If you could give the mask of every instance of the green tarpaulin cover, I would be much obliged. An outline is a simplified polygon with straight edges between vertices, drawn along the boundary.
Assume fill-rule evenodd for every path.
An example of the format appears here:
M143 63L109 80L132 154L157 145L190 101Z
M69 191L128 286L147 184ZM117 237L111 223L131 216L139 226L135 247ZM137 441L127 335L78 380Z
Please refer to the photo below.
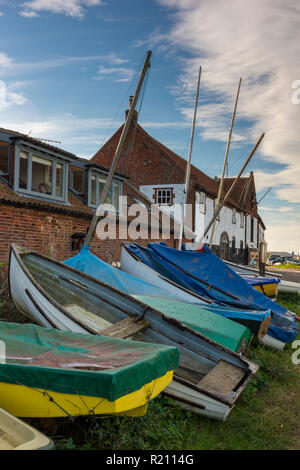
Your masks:
M246 327L229 319L213 313L206 310L199 305L194 305L182 302L144 296L134 296L135 298L169 316L175 318L191 328L201 333L211 339L234 351L238 350L244 338L248 345L252 337L250 330Z
M61 331L54 329L48 329L31 324L20 324L0 322L0 340L5 346L5 363L0 364L0 382L22 385L34 388L44 389L63 393L102 397L112 401L139 389L145 384L165 375L169 371L177 369L179 360L179 352L177 348L155 344Z

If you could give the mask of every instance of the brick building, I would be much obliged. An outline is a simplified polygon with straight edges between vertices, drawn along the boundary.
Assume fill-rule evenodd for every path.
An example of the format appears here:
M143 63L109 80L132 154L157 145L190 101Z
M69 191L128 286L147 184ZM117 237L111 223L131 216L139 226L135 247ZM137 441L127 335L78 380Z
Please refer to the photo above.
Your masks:
M0 128L0 261L7 261L11 242L14 242L60 260L73 256L78 252L91 221L109 170L95 162L82 159L73 154L23 134ZM133 221L133 217L126 219L119 216L119 196L126 193L127 177L116 172L107 200L117 210L117 230L116 239L99 240L95 235L90 248L103 259L110 250L118 260L122 241L126 242L126 227ZM150 241L149 227L145 225L141 229L146 235L145 243ZM139 195L131 188L129 193L138 199ZM173 246L172 234L168 242ZM122 239L119 238L122 230Z
M175 204L182 204L187 161L166 147L147 133L137 122L137 112L127 140L125 149L117 170L127 176L132 184L149 198L152 202L163 206L172 213ZM223 258L238 262L248 262L250 257L257 258L260 244L263 240L265 227L257 211L256 194L254 176L251 172L249 177L241 178L231 197L222 209L217 221L212 241L213 250ZM190 184L187 196L187 203L192 206L192 215L191 228L199 239L213 215L219 188L219 180L211 178L196 167L192 165L191 170ZM92 158L91 162L109 168L122 130L122 126ZM228 177L225 181L223 195L224 196L234 180ZM205 239L206 244L210 242L211 229ZM179 214L173 214L176 218Z

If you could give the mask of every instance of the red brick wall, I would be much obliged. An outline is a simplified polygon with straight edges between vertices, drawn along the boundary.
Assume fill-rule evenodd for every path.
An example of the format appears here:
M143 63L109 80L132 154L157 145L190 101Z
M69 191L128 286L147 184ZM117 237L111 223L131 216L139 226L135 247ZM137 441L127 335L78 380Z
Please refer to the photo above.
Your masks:
M72 242L71 235L78 232L86 233L92 219L77 217L36 209L17 207L7 204L0 204L0 261L8 261L10 247L11 243L15 243L59 260L63 260L75 255L79 251L72 251ZM92 250L104 259L107 250L111 250L119 261L120 257L121 247L121 242L131 241L129 240L99 240L95 235L91 245ZM145 245L152 241L159 241L150 239L144 240L136 240L137 243ZM163 240L170 246L174 246L172 235L170 240Z

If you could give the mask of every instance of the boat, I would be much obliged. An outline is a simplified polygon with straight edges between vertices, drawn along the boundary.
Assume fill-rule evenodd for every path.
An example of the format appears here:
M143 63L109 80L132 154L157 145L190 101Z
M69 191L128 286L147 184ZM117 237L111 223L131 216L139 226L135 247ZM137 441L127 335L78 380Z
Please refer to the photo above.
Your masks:
M276 299L278 290L279 290L279 285L282 281L277 274L271 273L266 272L266 276L261 276L258 270L256 270L247 266L238 265L234 263L228 261L224 261L224 263L231 267L234 271L242 277L255 289L272 299Z
M5 450L53 450L54 445L52 440L28 424L0 408L0 451Z
M212 307L209 303L192 304L178 301L174 295L147 282L143 281L120 270L115 268L102 260L90 251L89 247L83 247L78 254L63 263L89 275L115 288L136 298L145 304L157 309L158 310L168 316L176 318L202 334L235 351L244 354L252 338L250 331L247 324L243 325L239 324L226 317L233 314L228 308L223 310L221 313L224 318L219 318L219 306ZM267 312L265 321L260 324L259 329L255 334L262 337L266 332L268 325L271 320L271 316Z
M284 293L290 293L300 295L300 283L293 282L289 281L281 280L280 284L278 286L278 291Z
M229 305L236 308L243 309L247 312L254 310L259 311L271 309L273 316L267 333L261 341L278 349L284 348L285 344L293 342L298 334L298 327L295 314L282 307L251 287L247 282L213 253L205 244L202 249L197 251L187 250L177 250L169 247L163 243L151 243L144 247L132 243L122 247L121 260L121 269L144 280L150 272L152 283L161 286L166 279L171 279L178 285L197 293L223 306Z
M207 311L208 314L212 313L217 314L232 320L248 327L252 333L262 341L267 334L271 319L271 309L263 311L244 310L240 305L239 308L227 305L223 302L216 303L215 299L204 292L197 297L197 292L187 289L188 286L177 282L176 276L166 276L167 273L163 270L157 271L153 268L157 265L146 263L144 256L145 252L144 248L131 244L125 246L123 243L121 253L121 268L124 273L130 274L141 280L145 281L149 280L157 288L165 290L168 294L169 299L174 299L193 304L201 305L201 309ZM220 294L223 291L219 290Z
M178 367L179 353L175 347L119 339L115 338L50 329L31 324L21 324L0 322L0 342L5 345L5 362L0 364L0 407L17 417L43 418L72 417L83 415L124 414L131 416L143 416L146 412L149 401L158 395L172 380L174 369Z
M66 265L34 252L12 245L10 255L9 282L12 299L18 309L36 322L49 328L54 327L62 330L114 337L130 338L140 341L176 347L180 353L179 368L174 373L174 381L163 391L185 407L190 407L196 413L218 419L225 419L230 412L242 392L257 371L259 367L248 359L198 332L174 318L170 317L126 294L88 275Z
M255 276L240 274L241 277L245 280L255 289L259 291L259 292L272 299L276 299L277 295L278 287L279 282L280 284L280 280L277 278L264 277L260 276Z

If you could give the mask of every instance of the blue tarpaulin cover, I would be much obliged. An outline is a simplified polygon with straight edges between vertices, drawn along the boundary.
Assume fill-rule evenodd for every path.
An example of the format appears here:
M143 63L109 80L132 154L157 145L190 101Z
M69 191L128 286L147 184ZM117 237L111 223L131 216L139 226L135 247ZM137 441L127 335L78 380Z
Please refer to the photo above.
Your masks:
M276 284L280 283L280 279L276 278L265 277L261 277L248 275L243 275L242 277L249 283L253 286L271 284Z
M127 294L134 296L149 296L174 300L170 292L139 279L116 268L110 265L91 252L89 246L84 246L77 255L65 261L64 264L68 265L97 279L104 283L109 285ZM217 314L230 319L237 319L242 318L246 320L250 319L262 322L271 314L271 310L263 311L246 311L242 309L237 309L230 306L221 307L215 304L208 304L204 303L199 300L199 307L204 309L209 313Z
M205 245L201 251L181 250L173 249L162 243L150 243L147 248L132 243L126 247L147 265L158 272L182 286L205 297L213 300L223 306L228 305L238 308L256 310L266 310L271 309L273 316L268 332L274 338L287 343L293 342L299 332L295 314L287 310L256 290L219 258Z
M99 257L90 252L89 246L83 246L77 255L63 262L65 264L71 267L87 274L117 289L130 295L145 295L166 298L170 296L162 289L128 274L115 268L99 258Z

